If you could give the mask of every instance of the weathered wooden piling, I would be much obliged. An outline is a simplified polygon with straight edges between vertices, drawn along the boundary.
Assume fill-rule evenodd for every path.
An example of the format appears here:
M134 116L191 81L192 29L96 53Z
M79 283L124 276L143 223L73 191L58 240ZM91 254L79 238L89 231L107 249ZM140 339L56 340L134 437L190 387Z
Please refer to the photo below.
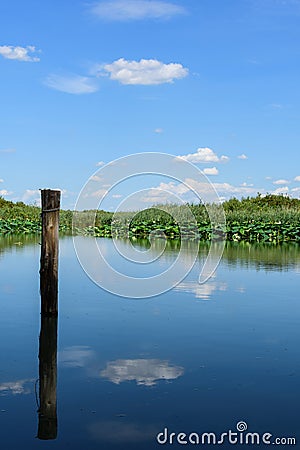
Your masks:
M41 243L40 276L41 312L41 326L39 342L39 398L40 404L38 412L38 438L43 440L56 439L57 435L57 333L58 299L58 264L59 242L59 222L60 200L60 191L46 189L41 190L42 216L42 236Z
M58 263L59 241L59 221L60 199L60 191L47 189L41 190L42 216L42 234L41 247L40 270L41 315L55 318L58 314Z
M37 437L42 440L56 439L57 435L57 321L58 321L57 317L53 317L41 316L41 327L39 343L39 404L40 402L38 413L38 432Z

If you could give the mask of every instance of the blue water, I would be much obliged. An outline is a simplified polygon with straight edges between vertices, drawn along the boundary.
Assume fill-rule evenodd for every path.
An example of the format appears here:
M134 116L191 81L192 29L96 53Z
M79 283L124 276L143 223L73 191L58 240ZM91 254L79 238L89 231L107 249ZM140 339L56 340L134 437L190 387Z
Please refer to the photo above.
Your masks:
M200 251L199 261L185 280L167 293L146 299L134 299L118 297L101 289L88 278L77 260L71 238L61 238L60 251L57 387L57 437L53 440L37 439L39 392L39 343L40 323L39 268L40 245L38 239L11 238L0 240L0 412L0 450L33 449L155 449L160 447L181 448L180 444L159 444L155 437L167 427L168 433L214 432L217 436L230 430L237 432L236 423L246 421L249 432L272 434L271 443L277 437L295 437L300 442L299 414L300 410L300 307L299 303L300 251L297 246L228 245L215 275L204 285L198 285L199 265L206 247ZM233 445L227 442L220 448L246 448L245 444ZM176 259L176 251L168 248L166 260ZM100 241L110 255L112 240ZM264 443L252 447L264 448ZM198 447L210 448L207 444Z

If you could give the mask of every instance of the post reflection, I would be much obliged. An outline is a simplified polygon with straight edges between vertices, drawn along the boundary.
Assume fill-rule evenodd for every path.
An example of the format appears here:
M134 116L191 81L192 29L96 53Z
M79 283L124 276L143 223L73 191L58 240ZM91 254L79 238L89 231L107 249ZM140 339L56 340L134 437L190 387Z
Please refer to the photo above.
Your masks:
M57 321L57 317L47 317L41 316L41 326L39 342L39 397L38 424L38 439L45 440L56 439L57 435Z

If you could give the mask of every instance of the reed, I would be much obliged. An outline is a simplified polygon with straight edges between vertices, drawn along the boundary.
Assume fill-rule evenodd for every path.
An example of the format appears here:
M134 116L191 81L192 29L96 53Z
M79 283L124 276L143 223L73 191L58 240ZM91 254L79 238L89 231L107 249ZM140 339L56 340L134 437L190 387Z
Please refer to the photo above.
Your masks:
M158 236L163 232L168 238L173 239L181 237L192 238L198 236L203 240L210 240L213 231L205 205L201 204L175 205L156 205L146 210L134 212L123 212L116 215L106 211L90 211L76 212L76 228L72 230L72 221L74 212L69 210L61 210L60 219L60 232L106 237L116 236L121 237L137 237L144 238L148 236L150 232L156 232ZM226 226L227 240L237 242L241 241L250 242L269 242L273 243L292 242L300 243L300 200L283 195L274 195L270 194L265 196L259 194L255 197L249 197L240 199L232 198L222 204L226 217ZM21 202L14 203L0 198L0 235L9 234L22 234L41 233L40 207L28 205ZM196 219L196 224L190 222L186 210L186 205ZM217 209L221 207L217 205L213 206Z

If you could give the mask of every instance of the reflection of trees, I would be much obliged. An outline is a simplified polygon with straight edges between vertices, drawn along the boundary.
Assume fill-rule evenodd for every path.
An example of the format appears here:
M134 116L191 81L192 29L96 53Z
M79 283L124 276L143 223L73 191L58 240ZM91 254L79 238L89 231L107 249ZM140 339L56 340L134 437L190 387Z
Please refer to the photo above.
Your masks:
M237 266L254 267L258 269L262 269L271 270L276 268L281 270L286 269L300 265L300 248L299 244L288 243L279 245L269 244L238 242L240 243L227 242L225 248L223 256L223 260L227 262L232 266ZM204 242L197 243L197 241L189 240L185 240L182 247L180 240L176 239L164 241L165 240L157 238L152 240L151 244L153 251L160 251L165 247L166 252L162 258L171 259L180 251L181 247L187 258L190 250L194 249L196 245L199 246L199 258L204 259L209 250L210 242ZM41 237L38 235L6 235L0 237L0 256L3 251L8 248L14 248L18 252L22 252L27 245L37 245L40 241ZM132 238L131 240L124 239L125 244L131 242L135 246L145 250L150 248L150 243L148 239L142 239Z
M282 270L298 266L300 266L300 248L299 244L288 243L279 245L258 243L234 242L227 242L224 251L222 259L231 266L255 267L257 269L273 270L272 269ZM151 242L153 250L160 250L165 245L166 253L161 256L165 259L174 259L174 254L176 255L181 250L188 260L190 250L195 249L195 246L199 247L199 259L204 262L210 247L210 242L199 242L191 240L184 240L182 245L178 239L171 240L167 240L166 245L162 239L155 239ZM151 245L148 239L140 239L134 238L133 243L136 247L148 249ZM212 245L219 246L218 242Z
M18 251L23 251L24 247L27 245L35 245L40 242L40 236L38 235L27 235L7 234L9 235L0 236L0 255L6 249L11 248L15 248L17 252Z
M282 270L298 266L300 266L300 248L299 244L288 243L279 245L258 243L250 243L242 242L238 243L232 242L226 242L222 259L231 266L237 266L254 267L258 269L272 270L273 269ZM208 253L210 246L210 242L184 241L182 246L179 240L166 240L166 248L167 254L162 257L168 258L172 258L172 253L178 253L182 247L183 254L185 254L188 259L189 251L199 245L199 259L204 261ZM136 239L135 244L145 248L149 247L149 241L145 239ZM152 243L154 249L161 247L164 244L158 239L156 244L155 239ZM218 242L212 245L219 246Z
M235 243L227 242L224 252L223 258L230 266L239 267L237 266L254 267L257 269L274 270L287 270L293 267L300 266L300 248L298 244L280 244L282 245L264 244Z

